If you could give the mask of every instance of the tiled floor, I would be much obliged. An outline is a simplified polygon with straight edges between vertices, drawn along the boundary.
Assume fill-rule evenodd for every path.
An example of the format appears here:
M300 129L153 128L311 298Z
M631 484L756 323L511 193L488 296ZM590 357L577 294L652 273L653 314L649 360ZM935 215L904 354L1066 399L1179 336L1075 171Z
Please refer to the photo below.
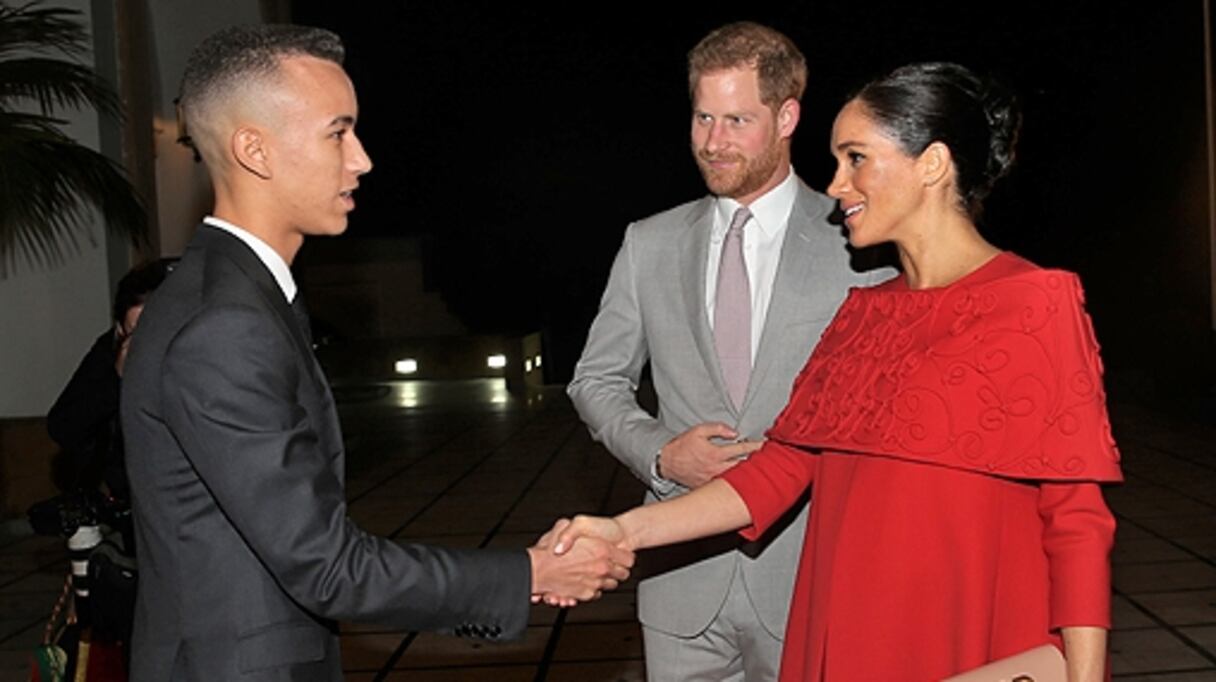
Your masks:
M348 487L351 515L366 528L392 537L462 546L522 546L531 542L559 516L587 510L618 511L640 498L639 485L589 438L558 388L520 397L507 394L500 384L486 381L441 384L418 382L338 389L350 451ZM1123 406L1113 410L1128 482L1108 494L1121 522L1114 556L1115 628L1110 645L1115 679L1159 682L1216 681L1216 428ZM347 679L359 682L378 680L531 682L535 680L589 682L643 679L640 634L633 617L634 594L630 584L598 602L562 612L536 606L525 639L504 646L354 624L345 627L342 641ZM23 534L12 522L0 540L0 680L26 680L27 653L41 637L42 624L61 585L66 564L61 541Z

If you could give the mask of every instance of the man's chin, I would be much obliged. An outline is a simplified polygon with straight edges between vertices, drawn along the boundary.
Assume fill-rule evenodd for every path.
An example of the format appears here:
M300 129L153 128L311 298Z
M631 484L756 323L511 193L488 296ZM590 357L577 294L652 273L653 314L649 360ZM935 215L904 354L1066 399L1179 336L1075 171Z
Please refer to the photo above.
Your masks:
M341 235L347 231L349 223L345 220L328 225L320 226L306 232L306 236L313 237L333 237Z
M741 183L741 179L732 175L728 176L705 171L706 170L702 169L702 174L706 185L710 192L718 196L722 196L731 197L738 193Z

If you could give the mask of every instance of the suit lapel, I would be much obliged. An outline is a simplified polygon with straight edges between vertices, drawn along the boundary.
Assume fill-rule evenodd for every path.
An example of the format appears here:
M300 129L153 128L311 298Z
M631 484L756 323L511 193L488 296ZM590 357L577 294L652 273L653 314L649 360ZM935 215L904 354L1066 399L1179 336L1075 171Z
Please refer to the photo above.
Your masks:
M798 179L798 192L791 212L782 246L764 326L749 383L743 410L749 405L755 392L764 388L766 375L783 348L783 332L794 317L805 296L813 266L814 240L830 209L829 203L819 198Z
M270 271L252 250L238 238L218 228L203 223L196 236L201 246L210 251L222 254L234 262L255 284L266 306L271 308L288 330L294 340L299 351L307 357L311 357L311 347L305 338L295 315Z
M706 287L705 282L709 243L712 226L714 200L708 197L700 202L689 215L687 225L679 239L678 251L680 260L681 283L694 341L709 375L727 407L735 415L736 410L728 394L719 363L705 306Z

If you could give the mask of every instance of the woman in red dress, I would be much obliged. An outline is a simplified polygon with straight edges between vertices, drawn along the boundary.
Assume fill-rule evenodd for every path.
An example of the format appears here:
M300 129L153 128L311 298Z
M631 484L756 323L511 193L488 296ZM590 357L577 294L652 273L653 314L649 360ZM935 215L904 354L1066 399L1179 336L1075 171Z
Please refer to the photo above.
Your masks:
M605 519L580 516L555 528L559 553L579 535L595 533L637 550L740 528L748 538L760 537L810 486L813 501L782 660L782 680L937 680L1048 642L1063 650L1071 682L1104 679L1110 594L1109 557L1115 525L1098 486L1122 480L1101 384L1101 365L1077 276L1042 268L986 242L974 226L987 192L1011 164L1020 119L1011 97L956 64L931 63L905 66L867 85L842 108L833 126L831 146L839 166L828 193L838 200L853 246L895 242L905 274L875 288L852 290L794 385L789 404L752 458L690 494Z

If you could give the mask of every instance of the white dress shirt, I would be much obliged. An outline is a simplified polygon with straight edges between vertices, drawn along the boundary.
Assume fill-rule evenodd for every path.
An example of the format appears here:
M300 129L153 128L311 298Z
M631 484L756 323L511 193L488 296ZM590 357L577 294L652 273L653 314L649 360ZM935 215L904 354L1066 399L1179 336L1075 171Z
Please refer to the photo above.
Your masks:
M782 245L797 192L797 180L792 168L786 178L775 187L748 205L752 215L743 228L743 256L749 280L751 299L751 349L753 364L758 349L780 257ZM705 304L711 329L713 324L717 281L723 241L735 211L742 205L735 200L727 197L717 197L708 250L705 289Z
M797 180L792 167L787 177L775 187L751 203L749 209L752 215L743 228L743 255L748 275L752 306L751 325L751 355L754 364L779 263L782 245L797 192ZM705 288L705 303L709 321L712 329L716 292L716 287L723 240L735 212L741 205L737 200L721 196L716 199L712 226L708 249ZM651 466L651 486L662 495L675 489L676 483L661 476L659 470L660 450Z
M288 265L276 251L259 238L247 231L230 223L212 216L207 216L203 222L214 227L221 229L240 239L250 247L271 273L289 304L293 302L297 292L297 286Z

